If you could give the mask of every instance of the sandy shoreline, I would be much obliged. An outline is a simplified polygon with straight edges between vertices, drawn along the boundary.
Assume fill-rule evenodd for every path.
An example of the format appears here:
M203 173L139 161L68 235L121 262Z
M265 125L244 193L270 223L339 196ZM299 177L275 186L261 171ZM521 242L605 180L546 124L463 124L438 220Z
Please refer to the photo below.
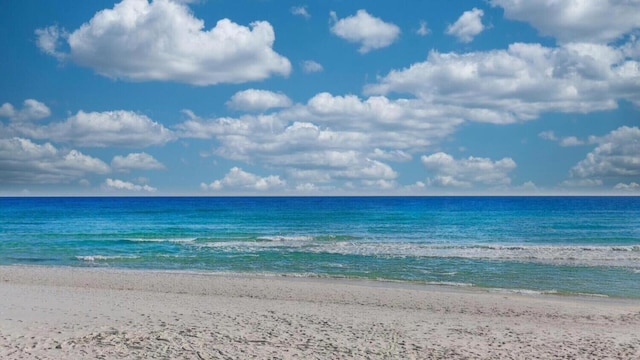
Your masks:
M407 358L569 358L586 359L618 358L623 359L640 358L640 300L510 294L435 286L406 286L376 282L229 276L162 272L10 266L0 266L0 359L164 358L168 359L251 358Z

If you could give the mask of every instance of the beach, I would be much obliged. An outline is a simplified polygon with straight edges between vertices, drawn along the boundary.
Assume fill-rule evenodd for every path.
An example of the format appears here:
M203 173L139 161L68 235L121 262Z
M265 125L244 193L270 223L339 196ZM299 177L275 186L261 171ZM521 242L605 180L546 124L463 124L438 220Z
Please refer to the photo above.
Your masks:
M501 290L425 285L393 282L223 274L59 267L1 266L0 271L0 359L94 359L147 358L170 359L293 358L307 359L350 358L390 358L407 359L440 358L454 359L474 358L509 359L528 358L623 359L640 358L640 300L581 296L564 296L509 292Z

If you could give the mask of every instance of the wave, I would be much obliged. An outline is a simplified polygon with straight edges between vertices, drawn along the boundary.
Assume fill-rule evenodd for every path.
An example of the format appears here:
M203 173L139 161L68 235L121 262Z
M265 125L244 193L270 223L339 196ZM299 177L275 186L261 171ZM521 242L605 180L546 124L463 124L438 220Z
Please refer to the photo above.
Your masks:
M640 245L620 246L601 246L531 245L459 245L439 245L408 243L375 243L342 242L327 246L318 246L307 251L347 255L354 255L384 257L455 258L493 260L507 260L556 264L598 266L611 266L634 267L640 262Z
M76 256L75 258L78 260L88 262L104 261L115 260L129 260L138 259L141 257L132 255L126 256L115 256L95 255L88 255L84 256Z
M181 243L189 243L193 242L197 240L197 238L126 238L125 241L134 242L160 242Z
M293 241L310 241L314 240L314 236L261 236L256 238L257 241L270 241L274 242Z

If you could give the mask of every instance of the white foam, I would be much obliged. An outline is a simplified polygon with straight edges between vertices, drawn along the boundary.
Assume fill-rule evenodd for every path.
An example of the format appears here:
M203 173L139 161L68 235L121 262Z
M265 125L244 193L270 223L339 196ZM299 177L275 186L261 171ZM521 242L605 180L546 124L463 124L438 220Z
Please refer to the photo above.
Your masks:
M475 285L471 283L454 282L440 281L432 281L430 282L426 282L427 285L440 285L444 286L461 287L474 287Z
M257 238L258 241L271 241L275 242L294 241L312 241L314 238L311 236L262 236Z
M312 252L385 257L405 257L450 258L520 261L565 265L636 267L640 260L640 245L620 246L590 246L578 245L574 246L516 245L465 245L461 246L406 243L341 242L330 244L320 244L307 250Z
M79 260L88 262L103 261L111 260L126 259L137 259L141 257L137 256L115 256L93 255L88 255L86 256L76 256L76 259Z
M161 242L182 243L188 243L193 242L197 240L197 238L128 238L125 240L133 242Z

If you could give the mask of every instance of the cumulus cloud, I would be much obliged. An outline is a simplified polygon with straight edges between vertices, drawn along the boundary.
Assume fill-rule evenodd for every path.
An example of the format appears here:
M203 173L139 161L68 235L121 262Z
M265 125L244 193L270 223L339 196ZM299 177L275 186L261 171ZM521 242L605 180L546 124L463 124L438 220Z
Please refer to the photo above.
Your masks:
M585 158L578 163L571 169L570 174L572 178L592 180L611 179L637 179L640 175L640 128L636 127L631 127L623 126L602 137L592 137L590 141L599 144L595 149L587 154Z
M425 155L421 157L422 164L434 175L426 180L431 185L450 187L471 187L479 184L496 186L497 185L508 185L512 182L507 174L516 168L516 163L510 158L504 158L497 161L493 161L489 158L469 157L465 159L456 159L452 156L442 152L429 155Z
M107 178L103 184L103 189L108 190L122 191L143 192L156 192L157 188L146 185L148 184L141 185L130 182L120 180L116 179Z
M233 167L222 179L216 180L209 184L201 183L201 189L206 190L220 190L225 189L229 190L250 191L264 191L276 188L282 188L286 185L286 181L281 180L279 176L273 175L262 177L255 174L244 171L238 167Z
M324 184L328 186L340 186L349 181L355 182L365 180L371 183L381 180L393 181L399 175L387 162L410 162L413 153L426 149L450 135L463 120L447 114L448 109L435 106L426 106L417 100L391 99L381 96L362 99L355 95L337 96L327 93L320 93L308 100L306 104L297 104L273 113L208 119L200 118L189 112L189 119L176 126L178 136L188 138L215 139L211 153L227 159L253 164L259 163L268 168L284 171L299 183Z
M481 33L486 28L482 23L481 19L484 14L483 10L476 8L471 9L473 10L465 11L456 22L448 26L446 32L449 35L455 36L460 42L468 43L472 41L474 37Z
M273 51L275 35L271 25L263 20L254 22L248 27L237 24L228 19L219 20L213 28L206 30L203 21L195 17L186 4L168 0L124 0L111 8L97 12L92 19L67 35L55 26L36 30L37 44L43 52L61 58L69 59L77 64L90 67L103 76L139 81L157 80L182 82L197 85L211 85L221 83L239 83L266 79L275 74L287 76L292 69L288 59ZM69 46L69 53L62 53L57 46L62 40Z
M312 60L306 60L302 62L302 66L303 72L307 73L322 72L324 69L322 65Z
M360 9L355 15L340 19L338 19L336 13L332 11L330 14L333 24L330 31L337 36L351 42L360 44L359 52L364 54L372 50L383 48L392 44L400 35L400 28L394 24L385 22L379 18L371 16L365 9Z
M377 148L389 150L409 150L417 151L429 146L452 133L456 127L462 123L462 119L446 115L446 110L435 106L426 108L418 101L400 100L391 100L385 97L372 97L364 100L354 95L336 96L329 93L320 93L309 99L306 104L298 104L275 113L252 116L245 115L239 118L229 118L201 119L195 116L176 126L181 137L216 138L221 146L217 154L237 160L256 159L270 163L283 155L320 150L356 150L367 154Z
M292 15L300 16L306 19L308 19L312 16L308 13L307 6L295 6L290 9Z
M640 27L640 2L636 0L565 0L561 1L541 0L491 0L491 5L503 8L506 18L527 22L537 29L541 34L551 36L564 43L573 42L589 42L608 43Z
M46 126L34 127L23 127L18 131L33 138L48 139L59 142L65 142L84 147L106 147L111 146L134 147L145 147L153 145L162 145L174 139L173 132L144 115L129 111L118 110L120 111L88 112L81 111L62 122L52 123Z
M110 172L109 166L99 159L84 154L76 150L58 149L50 143L40 144L35 143L28 139L16 137L9 139L0 139L0 182L9 183L68 183L72 181L79 180L87 174L104 174Z
M43 103L33 99L28 99L24 101L22 109L16 109L11 103L4 103L0 108L0 117L5 117L12 121L17 122L37 120L45 118L51 115L50 109Z
M570 44L556 48L550 48L537 44L514 43L505 50L479 51L460 54L431 51L426 61L417 63L400 70L393 70L375 83L365 87L365 94L387 94L391 92L409 93L429 103L456 106L467 120L496 123L509 123L533 119L545 112L572 112L585 113L616 108L618 99L625 99L640 105L640 94L637 90L640 82L640 63L625 57L621 49L605 45L583 44Z
M126 156L116 156L112 159L111 164L112 168L116 170L127 171L135 169L146 170L161 170L166 169L164 165L152 156L146 153L142 152L143 153L131 153Z
M249 90L240 91L234 94L226 104L230 108L238 110L251 111L263 111L274 108L282 108L291 106L293 104L290 98L284 94L266 90L248 89Z

